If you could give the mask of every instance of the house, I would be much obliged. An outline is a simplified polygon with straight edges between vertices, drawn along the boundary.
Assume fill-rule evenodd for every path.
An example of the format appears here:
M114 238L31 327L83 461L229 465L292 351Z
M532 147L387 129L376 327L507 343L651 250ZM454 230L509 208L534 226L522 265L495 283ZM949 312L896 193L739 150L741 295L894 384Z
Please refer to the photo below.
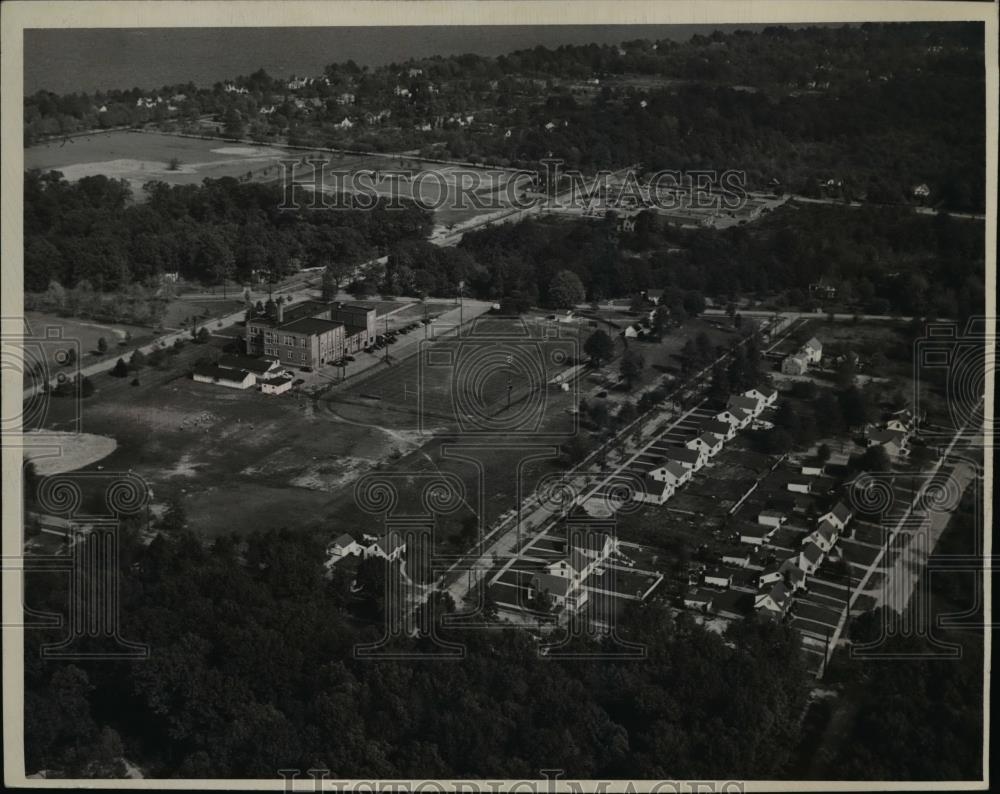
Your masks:
M798 565L797 567L808 574L813 573L821 564L824 558L824 553L818 545L812 542L806 542L799 554Z
M398 97L409 97L411 92L407 88L397 85L394 89L394 95Z
M534 600L544 593L551 598L553 608L562 608L575 609L587 601L588 594L586 590L570 579L546 573L537 573L529 580L528 597Z
M818 282L810 283L809 288L810 295L823 299L831 299L836 298L839 289L834 285L830 283L825 279L821 279Z
M803 546L807 543L814 543L825 554L831 550L838 540L840 531L837 526L825 520L821 520L818 524L816 529L803 540Z
M674 486L675 490L690 480L693 471L674 461L669 461L657 467L650 470L647 476L670 483Z
M930 194L930 189L928 185L924 183L916 185L912 188L912 195L916 198L927 198Z
M304 78L306 77L298 78L294 76L287 84L287 88L290 90L298 90L306 87L313 82L312 78Z
M906 447L907 437L905 433L892 430L873 430L868 433L866 441L868 447L881 446L892 457L898 456L900 451Z
M777 527L766 526L759 524L745 524L740 531L740 542L746 544L756 546L760 546L771 539Z
M364 547L355 540L350 534L344 533L327 546L327 552L328 557L327 564L328 568L344 557L351 556L360 556L364 551Z
M711 433L703 433L703 434L687 442L686 447L693 450L704 452L708 458L713 457L724 448L720 437Z
M769 386L759 386L750 389L742 394L744 396L756 400L765 408L773 406L777 399L778 394L777 390Z
M705 464L707 460L707 456L705 451L689 449L685 447L675 447L667 450L666 453L667 460L673 461L694 472L699 471Z
M280 368L279 361L275 358L262 357L258 358L240 355L227 354L221 356L216 365L225 369L244 370L251 372L258 378L275 376Z
M653 477L651 472L645 475L642 480L642 489L636 491L633 495L635 500L648 504L661 505L670 499L675 493L675 487L673 483Z
M770 589L758 594L755 600L755 609L759 610L763 609L776 615L784 615L790 605L791 599L790 593L783 582L779 581L770 586Z
M705 433L709 433L714 435L725 441L733 440L736 434L736 429L734 425L728 422L712 419L714 420L707 420L702 423L701 430Z
M824 469L824 464L814 458L802 462L800 472L804 476L822 476Z
M653 289L647 289L644 293L645 298L656 306L659 306L664 294L664 289L655 288Z
M752 413L742 408L728 408L716 415L716 420L726 422L732 425L737 430L746 428L752 420Z
M785 515L779 511L766 509L761 511L758 515L757 520L760 525L769 526L776 528L780 527L788 519Z
M406 544L398 532L391 531L370 542L368 546L364 548L365 557L379 557L388 561L395 560L402 556L406 549Z
M258 380L261 392L266 394L277 395L287 392L291 389L293 381L292 377L282 376L275 377L263 380Z
M684 606L688 608L703 612L709 612L712 610L713 600L716 594L702 587L690 590L684 597Z
M808 362L816 364L820 363L823 349L822 344L817 338L813 337L805 343L801 351L806 357Z
M797 558L794 557L784 560L779 569L786 585L793 592L805 587L807 576L804 570L798 567L798 562Z
M786 486L787 490L796 493L807 494L811 493L812 483L810 479L798 477L792 477L787 480Z
M742 395L730 395L727 405L727 408L732 411L735 409L741 409L749 412L752 418L758 417L763 410L764 406L763 400L753 397Z
M715 568L705 572L704 577L704 582L707 586L711 586L728 589L732 585L733 575L723 569Z
M805 355L799 353L786 357L783 361L781 367L782 373L786 375L801 375L805 374L808 368L808 361Z
M747 567L750 563L752 555L750 547L746 545L743 545L724 551L721 557L723 563L743 567Z
M193 378L196 382L209 383L230 388L243 389L251 388L256 382L256 376L247 370L229 369L209 364L195 365L193 372Z
M624 337L629 339L638 337L639 333L639 326L635 325L629 325L624 329L623 334Z
M838 501L831 510L819 517L819 522L828 522L838 528L839 531L843 531L853 515L851 510L842 502Z
M346 117L339 122L332 125L336 128L341 129L350 129L355 125L350 118Z

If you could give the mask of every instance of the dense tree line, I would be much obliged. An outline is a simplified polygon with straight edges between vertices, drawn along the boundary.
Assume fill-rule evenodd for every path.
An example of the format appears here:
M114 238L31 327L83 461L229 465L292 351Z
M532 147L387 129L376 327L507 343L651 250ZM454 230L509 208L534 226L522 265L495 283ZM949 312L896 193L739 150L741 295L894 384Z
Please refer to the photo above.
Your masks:
M184 129L205 114L215 115L225 136L390 152L420 148L425 154L528 167L551 155L583 169L612 168L640 162L648 169L738 169L746 172L749 186L762 188L775 183L792 192L819 193L818 181L834 183L836 195L882 203L912 203L914 186L927 183L932 203L954 210L983 210L985 197L985 92L981 25L936 23L793 29L784 27L694 37L686 42L640 40L613 46L538 47L494 58L466 54L390 65L371 70L350 63L329 65L324 78L291 92L285 82L260 71L234 81L244 93L189 85L163 87L158 96L174 99L145 108L140 89L59 97L43 91L25 99L25 140L84 129L150 123ZM651 89L628 78L659 78ZM346 93L353 98L347 107L337 99ZM475 123L456 120L474 111ZM353 117L349 129L336 126Z
M358 209L312 210L304 207L285 210L279 185L243 182L230 178L206 180L201 184L170 186L161 182L146 183L141 201L134 197L127 182L94 175L69 184L58 172L27 172L24 192L25 290L42 292L54 281L67 288L85 284L98 292L119 291L133 285L156 285L165 272L206 284L220 284L224 279L250 282L266 275L278 278L304 267L334 264L348 267L357 266L402 239L425 237L431 229L430 214L412 205L389 211L383 205L367 211Z
M353 644L379 638L378 626L361 627L346 609L350 577L323 581L321 544L301 533L275 532L252 535L240 544L223 537L209 548L178 530L146 547L126 540L121 562L122 636L150 644L151 658L134 662L42 661L38 644L53 639L44 631L26 633L26 745L29 770L56 769L72 774L111 772L122 755L151 775L275 777L282 768L330 768L334 776L538 776L540 769L559 767L572 777L619 776L773 777L783 774L804 705L804 667L796 636L784 627L750 622L735 627L725 639L653 603L636 608L623 619L620 636L647 648L644 662L542 657L534 640L523 631L443 632L443 638L467 644L465 660L434 659L434 647L419 640L399 642L400 648L428 652L425 660L394 662L353 658ZM26 595L33 608L65 610L65 586L42 581ZM576 650L600 650L581 638Z

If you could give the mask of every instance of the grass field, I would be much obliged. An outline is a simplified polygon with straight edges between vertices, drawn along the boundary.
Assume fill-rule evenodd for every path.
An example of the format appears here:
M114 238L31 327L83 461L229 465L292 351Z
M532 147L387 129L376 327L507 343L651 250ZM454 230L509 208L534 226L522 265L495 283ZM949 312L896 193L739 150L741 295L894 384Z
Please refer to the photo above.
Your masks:
M114 354L120 343L125 343L126 334L130 334L130 343L141 344L152 339L154 335L153 329L123 324L113 324L60 316L46 312L26 311L24 314L27 330L32 338L47 339L60 338L73 345L78 347L78 354L83 362L88 363L98 360L98 341L103 337L108 345L108 355Z
M48 143L27 148L24 153L25 167L30 169L59 170L70 181L97 174L126 179L138 193L144 183L157 180L173 184L199 184L204 178L241 177L253 170L255 178L267 178L279 174L278 159L289 156L285 150L273 147L230 144L220 140L203 140L162 134L131 132L112 132ZM169 164L175 157L179 162L178 168L172 171Z

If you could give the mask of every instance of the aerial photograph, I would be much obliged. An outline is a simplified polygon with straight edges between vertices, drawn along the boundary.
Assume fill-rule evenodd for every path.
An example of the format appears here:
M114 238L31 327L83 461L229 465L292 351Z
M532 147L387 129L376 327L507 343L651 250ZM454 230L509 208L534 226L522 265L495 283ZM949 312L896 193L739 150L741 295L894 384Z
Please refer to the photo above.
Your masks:
M455 791L615 791L621 781L672 782L670 791L753 791L753 781L838 782L875 790L898 780L946 790L985 787L988 743L995 243L995 160L996 20L776 22L566 24L339 25L332 10L325 25L24 27L13 120L22 140L5 139L4 201L15 197L24 255L4 260L4 290L20 290L3 319L3 381L17 372L17 416L4 415L4 586L16 567L19 625L4 624L5 699L18 686L4 739L27 785L158 785L157 781L312 790L340 781L424 783Z

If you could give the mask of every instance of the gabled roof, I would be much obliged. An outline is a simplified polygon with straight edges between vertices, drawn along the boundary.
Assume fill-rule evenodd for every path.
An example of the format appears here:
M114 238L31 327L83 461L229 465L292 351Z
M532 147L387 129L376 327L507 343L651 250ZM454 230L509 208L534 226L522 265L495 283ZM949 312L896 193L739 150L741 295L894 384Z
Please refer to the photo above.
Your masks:
M378 542L379 547L383 549L389 555L398 548L405 546L405 541L398 532L389 532L379 537Z
M808 562L815 564L821 560L823 556L822 550L814 542L810 541L803 546L802 553Z
M576 548L592 557L597 556L602 553L609 542L613 540L609 534L602 532L600 533L586 533L582 542L576 544Z
M767 594L774 602L777 606L782 607L788 602L789 594L784 582L778 581L772 585Z
M852 512L842 501L838 501L829 512L842 523L847 523L852 516Z
M751 524L747 523L740 529L740 537L765 538L773 533L775 528L769 525L757 524Z
M333 546L343 548L348 546L357 541L348 533L343 533L333 541Z
M551 595L564 597L570 589L571 583L569 579L562 577L546 573L538 573L533 576L531 581L533 586L540 592L548 591Z
M905 434L900 431L875 429L868 433L868 439L877 444L881 444L894 443L899 444L905 438Z
M742 395L730 395L727 405L730 409L734 408L739 408L751 411L756 410L759 405L759 400L755 398Z
M815 336L809 340L803 345L803 349L807 349L814 350L818 352L822 352L822 344Z
M744 393L744 396L748 396L752 392L756 392L761 394L765 397L769 397L777 394L777 390L771 386L761 385L753 388Z
M839 531L835 525L826 520L820 522L815 531L826 540L831 543L834 542L839 535Z
M707 445L712 447L716 446L721 443L717 436L713 434L707 432L700 435L698 439Z
M668 461L664 467L665 471L676 479L680 479L684 477L688 474L688 470L679 464L673 461Z
M759 512L758 517L785 518L785 514L778 510L768 509L764 509Z
M697 463L701 458L700 452L683 447L674 447L667 450L667 455L670 459L684 462Z
M726 435L730 432L731 424L720 420L710 419L712 420L707 420L702 423L702 429L704 432L713 433L720 435Z

